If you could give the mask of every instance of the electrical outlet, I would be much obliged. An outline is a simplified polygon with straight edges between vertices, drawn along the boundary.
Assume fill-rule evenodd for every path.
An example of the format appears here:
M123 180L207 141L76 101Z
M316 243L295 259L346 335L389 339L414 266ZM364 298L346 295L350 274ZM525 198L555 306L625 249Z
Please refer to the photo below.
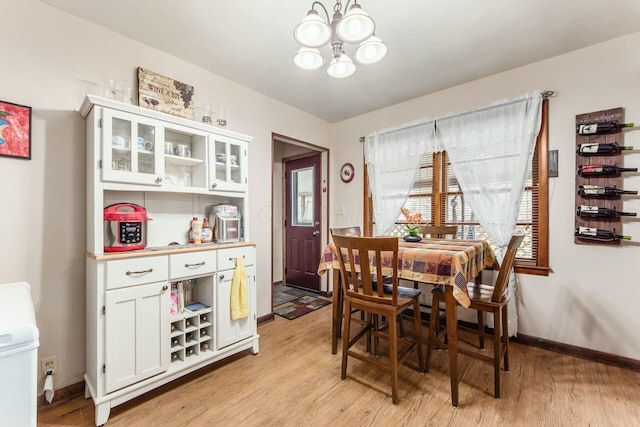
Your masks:
M47 376L47 374L50 370L52 374L57 374L58 372L58 360L57 356L53 356L48 358L44 359L41 360L41 372L43 377Z

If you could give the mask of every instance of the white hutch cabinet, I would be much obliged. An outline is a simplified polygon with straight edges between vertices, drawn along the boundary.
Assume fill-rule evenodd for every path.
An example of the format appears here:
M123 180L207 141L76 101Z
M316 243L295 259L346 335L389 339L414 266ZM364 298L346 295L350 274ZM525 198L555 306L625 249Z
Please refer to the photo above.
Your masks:
M196 245L188 243L188 231L192 217L203 218L214 204L236 205L243 218L248 218L248 187L247 166L249 137L222 129L111 100L89 95L81 107L81 113L87 120L87 172L86 351L85 396L93 399L96 409L95 425L106 424L111 408L202 367L244 350L257 354L259 347L256 310L256 244L249 242L247 220L243 221L241 242L223 244L211 243ZM105 233L104 208L115 203L128 203L143 206L149 218L143 238L148 246L143 250L105 253ZM249 317L232 321L230 313L231 287L238 257L244 261L249 294ZM187 287L185 301L202 303L199 310L172 311L171 287L179 285Z

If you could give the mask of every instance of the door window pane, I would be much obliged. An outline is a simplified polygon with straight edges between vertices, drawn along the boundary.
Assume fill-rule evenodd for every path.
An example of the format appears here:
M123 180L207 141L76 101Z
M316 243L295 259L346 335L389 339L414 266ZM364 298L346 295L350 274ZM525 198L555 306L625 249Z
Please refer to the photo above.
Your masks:
M292 171L291 181L292 185L292 226L311 226L314 222L314 196L313 192L314 184L314 167L309 167Z

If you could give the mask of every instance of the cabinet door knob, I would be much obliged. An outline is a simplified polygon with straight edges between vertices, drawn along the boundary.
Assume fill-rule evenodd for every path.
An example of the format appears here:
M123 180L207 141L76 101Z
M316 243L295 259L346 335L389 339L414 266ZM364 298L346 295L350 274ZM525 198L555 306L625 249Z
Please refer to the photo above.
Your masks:
M157 182L155 183L161 183L163 179L162 177L157 177L155 181Z
M219 277L219 280L222 280L220 281L224 280L224 276L225 277L222 273Z
M162 288L163 291L166 291L168 288L167 284L166 286L165 284Z
M213 183L211 186L212 188L216 188L217 187L217 183Z

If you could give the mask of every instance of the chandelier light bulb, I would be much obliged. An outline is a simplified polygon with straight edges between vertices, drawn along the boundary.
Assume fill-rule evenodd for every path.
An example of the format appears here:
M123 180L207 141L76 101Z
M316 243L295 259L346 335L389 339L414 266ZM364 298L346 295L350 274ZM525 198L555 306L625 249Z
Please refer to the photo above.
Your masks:
M363 65L369 65L377 62L384 58L388 52L388 46L376 36L372 36L361 43L355 53L355 58L357 62Z
M316 48L310 48L302 47L294 57L293 60L296 65L301 68L307 70L314 70L319 68L323 66L325 62L324 58Z
M331 63L327 69L327 73L330 77L335 78L345 78L351 76L356 70L356 66L350 58L343 53L341 56L332 60Z
M315 48L320 47L329 42L332 33L331 28L323 19L318 16L316 10L310 10L307 15L294 29L294 38L300 45L311 48Z
M359 43L369 38L375 31L375 22L361 9L360 5L356 3L351 6L349 10L344 16L342 20L337 27L337 32L338 36L342 41L350 43Z

